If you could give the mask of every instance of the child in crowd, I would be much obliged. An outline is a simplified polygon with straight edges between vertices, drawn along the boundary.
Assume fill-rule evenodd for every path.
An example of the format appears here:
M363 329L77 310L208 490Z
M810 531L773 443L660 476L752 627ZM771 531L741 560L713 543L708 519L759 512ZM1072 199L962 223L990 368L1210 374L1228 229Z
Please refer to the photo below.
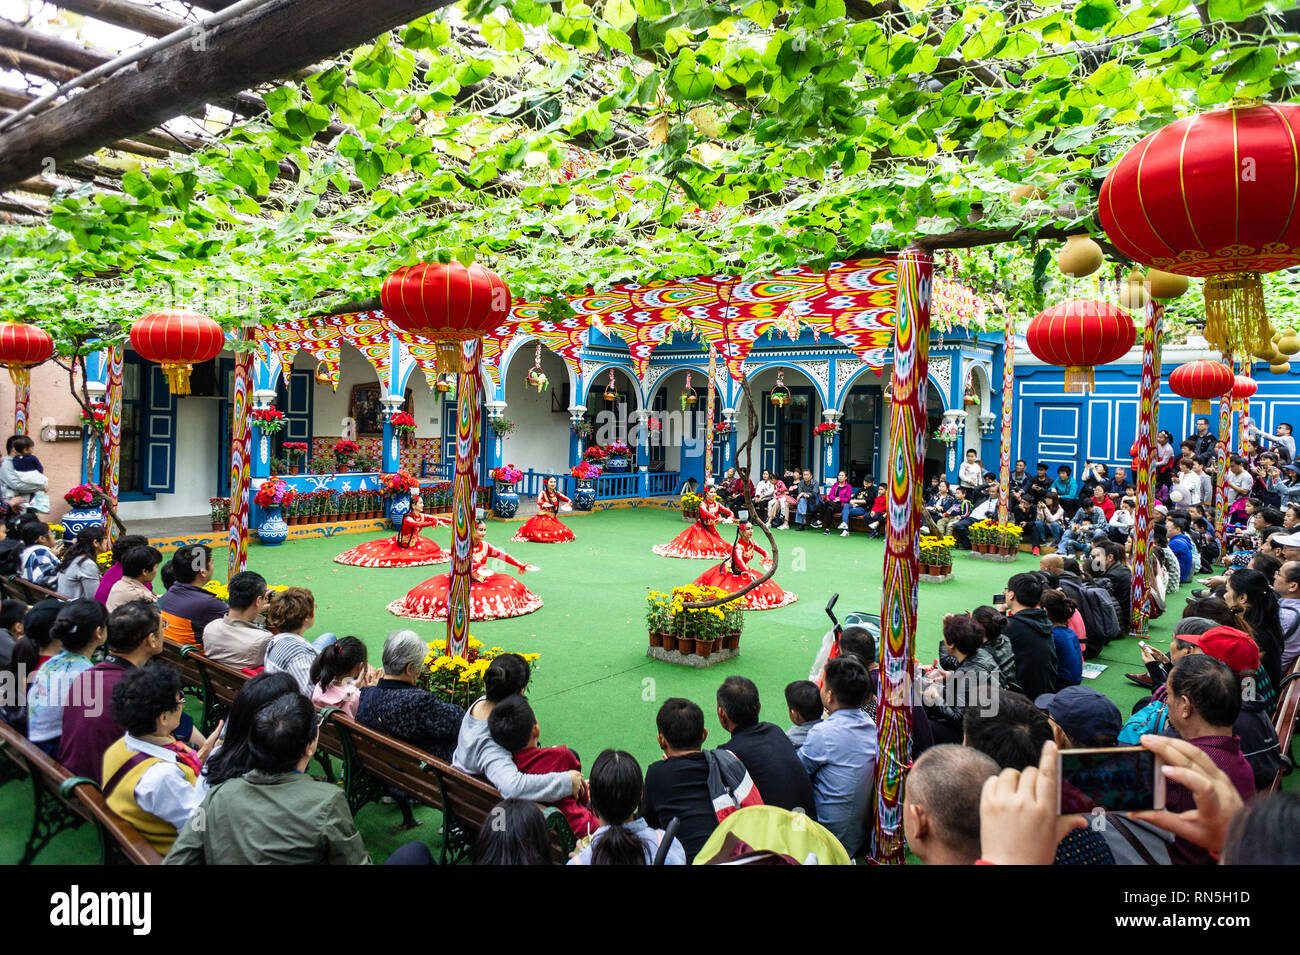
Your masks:
M1075 602L1059 589L1043 590L1040 604L1052 625L1052 636L1055 644L1058 663L1056 688L1058 692L1068 686L1078 685L1082 678L1083 655L1078 637L1069 624L1076 609Z
M322 650L311 664L312 702L319 707L333 706L342 709L349 718L355 719L362 687L375 685L381 675L380 671L367 665L367 646L356 636L345 636Z
M787 736L796 749L802 745L811 729L820 722L824 711L819 689L815 683L807 680L793 681L785 689L785 697L792 726L787 730Z
M936 522L939 531L942 536L950 535L952 525L970 514L972 506L967 497L967 490L959 486L952 489L954 501L944 512L944 516Z
M565 746L539 747L540 729L533 710L523 696L515 694L497 703L488 718L488 731L494 742L510 752L519 771L528 775L542 775L558 772L581 771L581 761L574 751ZM603 824L587 806L571 795L549 804L563 812L573 832L580 838L593 835ZM615 824L627 821L628 814L624 814Z
M43 465L33 452L35 444L30 436L20 435L13 438L14 455L12 461L15 471L22 472L22 477L28 481L33 481L36 475L44 475ZM46 490L39 490L27 496L29 509L42 514L48 513L50 509L50 499Z
M1135 501L1130 498L1124 498L1121 502L1120 507L1114 514L1109 522L1108 535L1115 542L1123 544L1128 541L1133 527L1135 510Z
M20 569L19 576L31 583L50 589L56 586L59 573L60 561L53 549L55 543L48 524L40 521L29 521L21 524L21 536L23 544L23 550L20 556Z
M23 636L23 619L27 611L27 605L23 601L15 599L5 599L0 604L0 670L8 669L12 660L13 652L18 640Z
M589 841L567 864L576 865L650 865L660 849L665 832L651 829L637 814L642 798L644 783L639 765L630 753L608 749L598 756L592 766L589 786L592 807L600 824ZM664 861L665 865L686 865L685 849L675 838L667 850Z

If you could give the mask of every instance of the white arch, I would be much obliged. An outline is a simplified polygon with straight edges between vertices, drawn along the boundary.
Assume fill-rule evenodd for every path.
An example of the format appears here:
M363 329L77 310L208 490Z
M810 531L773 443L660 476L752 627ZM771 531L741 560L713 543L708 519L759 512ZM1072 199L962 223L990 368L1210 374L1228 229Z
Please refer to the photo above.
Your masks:
M862 376L868 373L875 374L873 369L864 367L854 374L845 384L839 393L837 410L843 413L849 394ZM938 395L940 405L943 410L948 410L948 396L932 373L927 375L927 408L932 397ZM882 393L889 383L887 372L891 374L892 365L885 365L882 370L882 374L878 379Z
M654 387L646 397L646 407L652 406L655 398L661 389L664 388L669 378L679 371L688 371L699 376L702 381L706 381L708 377L707 365L700 367L688 364L679 364L666 369L656 380ZM722 407L725 400L725 393L716 381L712 383L715 389L719 406Z
M630 366L611 361L607 361L591 372L583 375L583 380L585 384L585 391L582 397L584 401L593 388L604 386L600 384L600 378L610 370L620 373L632 386L632 392L638 405L629 411L637 411L647 406L641 383Z
M510 365L515 356L527 346L534 345L540 342L535 336L527 335L516 335L510 342L505 353L500 358L498 367L501 383L498 396L499 400L505 400L506 382ZM559 359L567 374L570 386L570 394L575 396L578 389L577 378L572 367L564 358L553 351L542 341L541 349Z

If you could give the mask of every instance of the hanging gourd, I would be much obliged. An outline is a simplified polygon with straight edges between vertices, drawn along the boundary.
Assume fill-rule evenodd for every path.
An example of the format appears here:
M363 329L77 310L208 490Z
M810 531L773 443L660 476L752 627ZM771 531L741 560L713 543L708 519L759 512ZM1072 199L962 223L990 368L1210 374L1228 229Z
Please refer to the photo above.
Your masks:
M1192 414L1208 414L1211 410L1211 403L1233 389L1233 373L1227 365L1217 361L1197 360L1178 366L1169 376L1169 388L1177 395L1190 399Z
M1118 301L1121 306L1131 311L1144 309L1148 301L1148 294L1144 286L1145 282L1144 277L1140 270L1134 267L1120 285L1118 293Z
M620 400L620 396L616 386L613 372L611 368L608 372L608 380L604 390L603 398L612 406L617 405Z
M770 394L770 400L771 404L778 408L782 408L791 404L791 393L784 384L783 379L783 370L778 370L776 383Z
M691 384L691 372L688 370L686 374L686 380L685 387L680 396L681 407L684 412L696 404L698 399L695 390Z
M1103 251L1098 243L1086 234L1068 236L1065 243L1057 258L1057 264L1062 274L1074 278L1081 278L1092 274L1100 268L1104 259Z
M541 346L539 341L535 349L534 363L532 367L526 375L526 386L535 387L539 394L548 387L549 382L541 367Z
M43 363L53 355L54 348L51 336L43 330L35 326L19 322L8 322L0 325L0 363L5 365L15 386L27 386L30 380L29 370L33 366Z
M198 313L178 310L164 310L143 316L132 325L130 332L130 344L143 358L161 365L172 394L190 395L190 375L193 365L216 358L225 345L225 337L220 325L209 317Z

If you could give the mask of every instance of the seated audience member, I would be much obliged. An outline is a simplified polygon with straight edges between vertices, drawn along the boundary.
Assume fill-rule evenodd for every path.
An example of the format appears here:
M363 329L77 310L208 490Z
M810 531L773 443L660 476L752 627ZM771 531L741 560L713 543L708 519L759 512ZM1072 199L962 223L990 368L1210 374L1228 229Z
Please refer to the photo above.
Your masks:
M810 730L797 755L811 778L817 820L838 838L850 855L858 855L866 841L865 825L867 809L873 790L877 745L877 729L872 719L862 708L871 693L871 675L859 661L851 657L840 657L827 662L821 698L828 716Z
M923 692L923 699L934 737L940 743L961 741L963 712L967 707L991 704L996 698L1000 685L1000 672L994 659L984 646L984 629L967 614L946 615L942 624L943 636L942 651L955 664L952 673L938 666L929 671L930 682Z
M644 819L637 816L644 788L642 773L638 763L629 753L607 749L597 757L591 768L590 789L591 803L599 824L589 843L569 860L568 865L650 865L660 849L665 833L661 830L651 829ZM667 850L664 865L686 865L686 853L681 843L675 837Z
M490 812L491 824L483 825L480 829L471 852L472 865L528 865L544 866L553 864L549 835L542 810L536 802L521 798L507 798L499 802Z
M1017 681L1026 695L1035 698L1041 694L1055 691L1059 666L1051 622L1046 613L1039 606L1043 589L1042 582L1036 574L1022 573L1011 577L1004 593L1009 621L1004 632L1011 645L1015 657Z
M307 641L303 635L315 625L315 601L311 591L300 587L290 587L272 594L266 610L267 625L271 634L266 645L264 665L267 672L287 672L295 678L302 693L310 698L311 688L310 668L318 653L337 639L333 633L323 634L313 642Z
M528 662L519 654L507 653L494 657L484 673L484 695L472 703L460 723L452 759L453 766L463 772L484 776L508 799L517 798L557 804L565 796L582 797L586 789L582 773L575 771L530 775L520 772L509 752L491 738L488 721L495 706L508 697L525 692L531 675Z
M726 678L717 691L717 714L720 724L730 735L730 740L717 748L731 752L740 758L761 794L765 805L777 806L792 811L799 810L816 819L811 785L796 753L796 748L782 730L774 724L759 721L760 703L757 685L747 678L734 675Z
M385 643L382 656L383 674L376 684L362 689L356 712L357 721L431 753L441 759L450 761L457 742L457 734L464 712L460 707L444 702L417 684L429 648L414 631L404 630L390 635Z
M824 710L819 689L816 684L808 680L792 681L785 689L785 697L792 726L785 732L796 749L802 745L813 726L821 721Z
M265 665L266 650L272 634L257 623L269 607L270 597L265 579L261 575L251 571L244 571L232 576L228 588L228 610L226 615L209 623L202 633L204 655L215 661L234 668L254 670Z
M980 857L980 800L985 781L999 774L999 767L989 756L968 747L954 744L940 744L927 750L917 758L907 775L903 806L903 825L908 847L925 865L973 865Z
M540 728L532 709L523 696L515 694L496 704L488 718L489 733L493 741L511 753L515 764L521 772L531 775L576 771L581 772L581 763L576 753L567 746L539 747ZM590 835L600 826L591 809L570 793L552 805L565 815L571 829L580 839Z
M52 757L57 757L62 731L63 708L67 702L71 688L78 675L92 667L91 655L104 642L107 616L103 606L91 600L78 600L63 604L49 632L50 640L58 643L61 651L40 666L27 694L28 712L27 734L29 739Z
M702 709L690 700L672 697L662 705L657 715L658 743L666 758L651 764L646 773L643 815L649 826L662 830L674 816L681 822L677 835L684 848L688 862L694 859L720 821L736 809L762 803L761 796L742 763L735 755L725 750L701 751L706 734Z
M1052 635L1056 651L1058 663L1056 690L1080 684L1082 677L1083 654L1077 635L1070 627L1070 621L1076 611L1075 603L1059 589L1048 589L1043 592L1040 603L1052 626Z
M1122 633L1127 633L1131 622L1131 598L1132 580L1131 573L1125 562L1125 552L1123 546L1110 541L1103 541L1095 544L1092 550L1091 570L1093 579L1107 587L1118 605L1118 617Z
M96 559L104 548L105 532L102 525L94 525L80 529L71 544L67 546L59 565L55 588L59 595L71 600L84 599L94 599L101 575Z
M312 701L318 707L336 707L355 720L361 688L375 685L382 672L367 665L367 647L358 637L345 636L321 651L311 665Z
M56 598L47 598L32 606L22 618L22 636L15 643L8 666L4 668L15 688L21 686L26 687L26 692L13 700L0 703L0 717L17 731L26 735L28 707L30 700L30 687L41 667L61 650L61 646L50 636L53 623L65 602Z
M1279 567L1273 578L1273 587L1278 596L1279 620L1284 642L1281 660L1281 668L1284 673L1289 673L1296 659L1300 657L1300 561L1287 561ZM4 610L0 607L0 619Z
M141 547L148 546L148 539L141 535L129 534L116 539L112 544L111 553L111 564L101 577L95 595L95 600L105 605L112 588L121 578L123 574L123 561L126 554L135 547Z
M1242 753L1241 740L1234 734L1233 725L1241 711L1241 682L1226 663L1205 655L1192 654L1178 660L1170 671L1168 685L1169 721L1180 737L1207 754L1217 767L1227 775L1243 801L1249 801L1255 794L1255 782L1251 766ZM1175 864L1211 864L1213 859L1206 850L1178 836L1170 850L1171 861ZM1196 808L1191 790L1170 779L1166 791L1166 810L1173 812L1185 812Z
M0 604L0 670L7 669L11 664L14 648L23 635L23 619L27 612L27 605L24 601L15 599L4 599Z
M109 703L115 686L129 673L148 663L163 650L162 625L153 600L126 603L108 615L106 653L105 659L77 677L63 712L63 730L57 758L72 774L98 780L102 771L103 755L110 745L122 737L126 729L113 717ZM192 721L187 720L189 730L193 730Z
M215 787L227 780L240 777L254 768L249 742L254 719L263 707L279 697L298 693L296 682L286 673L259 673L248 680L238 692L232 704L220 739L211 756L204 764L204 774L209 787Z
M1056 747L1053 741L1053 731L1047 716L1022 694L1004 693L1000 694L998 710L992 714L982 714L972 708L967 709L964 720L965 744L991 757L1004 770L1023 771L1039 765L1044 752L1044 744L1051 744L1054 768ZM1071 831L1061 839L1056 851L1054 865L1112 865L1115 859L1101 833L1084 828ZM981 824L983 828L984 813L981 809ZM1056 808L1053 792L1053 817Z
M112 690L111 717L124 728L125 734L104 751L100 777L104 798L110 808L133 825L162 854L168 853L178 833L204 798L205 786L200 773L208 749L195 752L172 736L180 723L185 700L180 672L169 664L159 663L129 670Z
M821 500L821 513L820 518L824 534L829 534L832 526L844 532L848 527L847 522L850 511L850 504L854 489L845 472L840 470L837 479L830 487L823 492Z
M982 629L984 636L984 647L993 658L1000 672L1002 688L1019 692L1020 688L1017 680L1015 656L1010 641L1005 634L1008 619L1004 613L993 606L983 605L971 612L971 617Z
M368 864L370 860L357 830L342 787L317 780L306 773L317 746L317 713L307 697L297 692L279 696L262 707L253 717L248 744L253 770L207 791L200 808L182 828L163 864L203 864L212 865L265 864L277 865Z
M1045 694L1034 701L1036 706L1047 715L1057 746L1062 749L1115 747L1123 722L1119 709L1107 696L1089 688L1078 686L1070 686L1052 694Z
M60 561L53 551L54 540L48 524L38 521L29 521L22 524L20 532L23 545L23 549L20 555L20 567L18 576L29 582L48 589L56 587Z
M193 545L179 548L168 563L174 582L168 587L159 600L159 609L165 624L164 636L175 643L183 645L198 644L207 625L214 620L224 616L228 610L226 602L202 588L212 580L214 570L211 558L211 548L204 545Z
M162 553L152 546L143 545L131 549L122 557L118 579L109 591L103 603L110 614L124 604L139 600L155 602L157 598L152 589L152 582L162 561Z

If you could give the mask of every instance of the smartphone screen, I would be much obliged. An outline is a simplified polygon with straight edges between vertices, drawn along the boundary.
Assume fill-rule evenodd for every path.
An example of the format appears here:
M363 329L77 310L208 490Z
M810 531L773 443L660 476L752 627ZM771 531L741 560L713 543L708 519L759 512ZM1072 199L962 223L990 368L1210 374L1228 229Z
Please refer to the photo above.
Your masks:
M1063 750L1059 754L1059 813L1090 813L1098 807L1114 812L1163 809L1165 800L1165 781L1155 754L1140 747L1118 747L1120 748Z
M992 596L992 604L999 606L1005 603L1005 593L1000 592Z

